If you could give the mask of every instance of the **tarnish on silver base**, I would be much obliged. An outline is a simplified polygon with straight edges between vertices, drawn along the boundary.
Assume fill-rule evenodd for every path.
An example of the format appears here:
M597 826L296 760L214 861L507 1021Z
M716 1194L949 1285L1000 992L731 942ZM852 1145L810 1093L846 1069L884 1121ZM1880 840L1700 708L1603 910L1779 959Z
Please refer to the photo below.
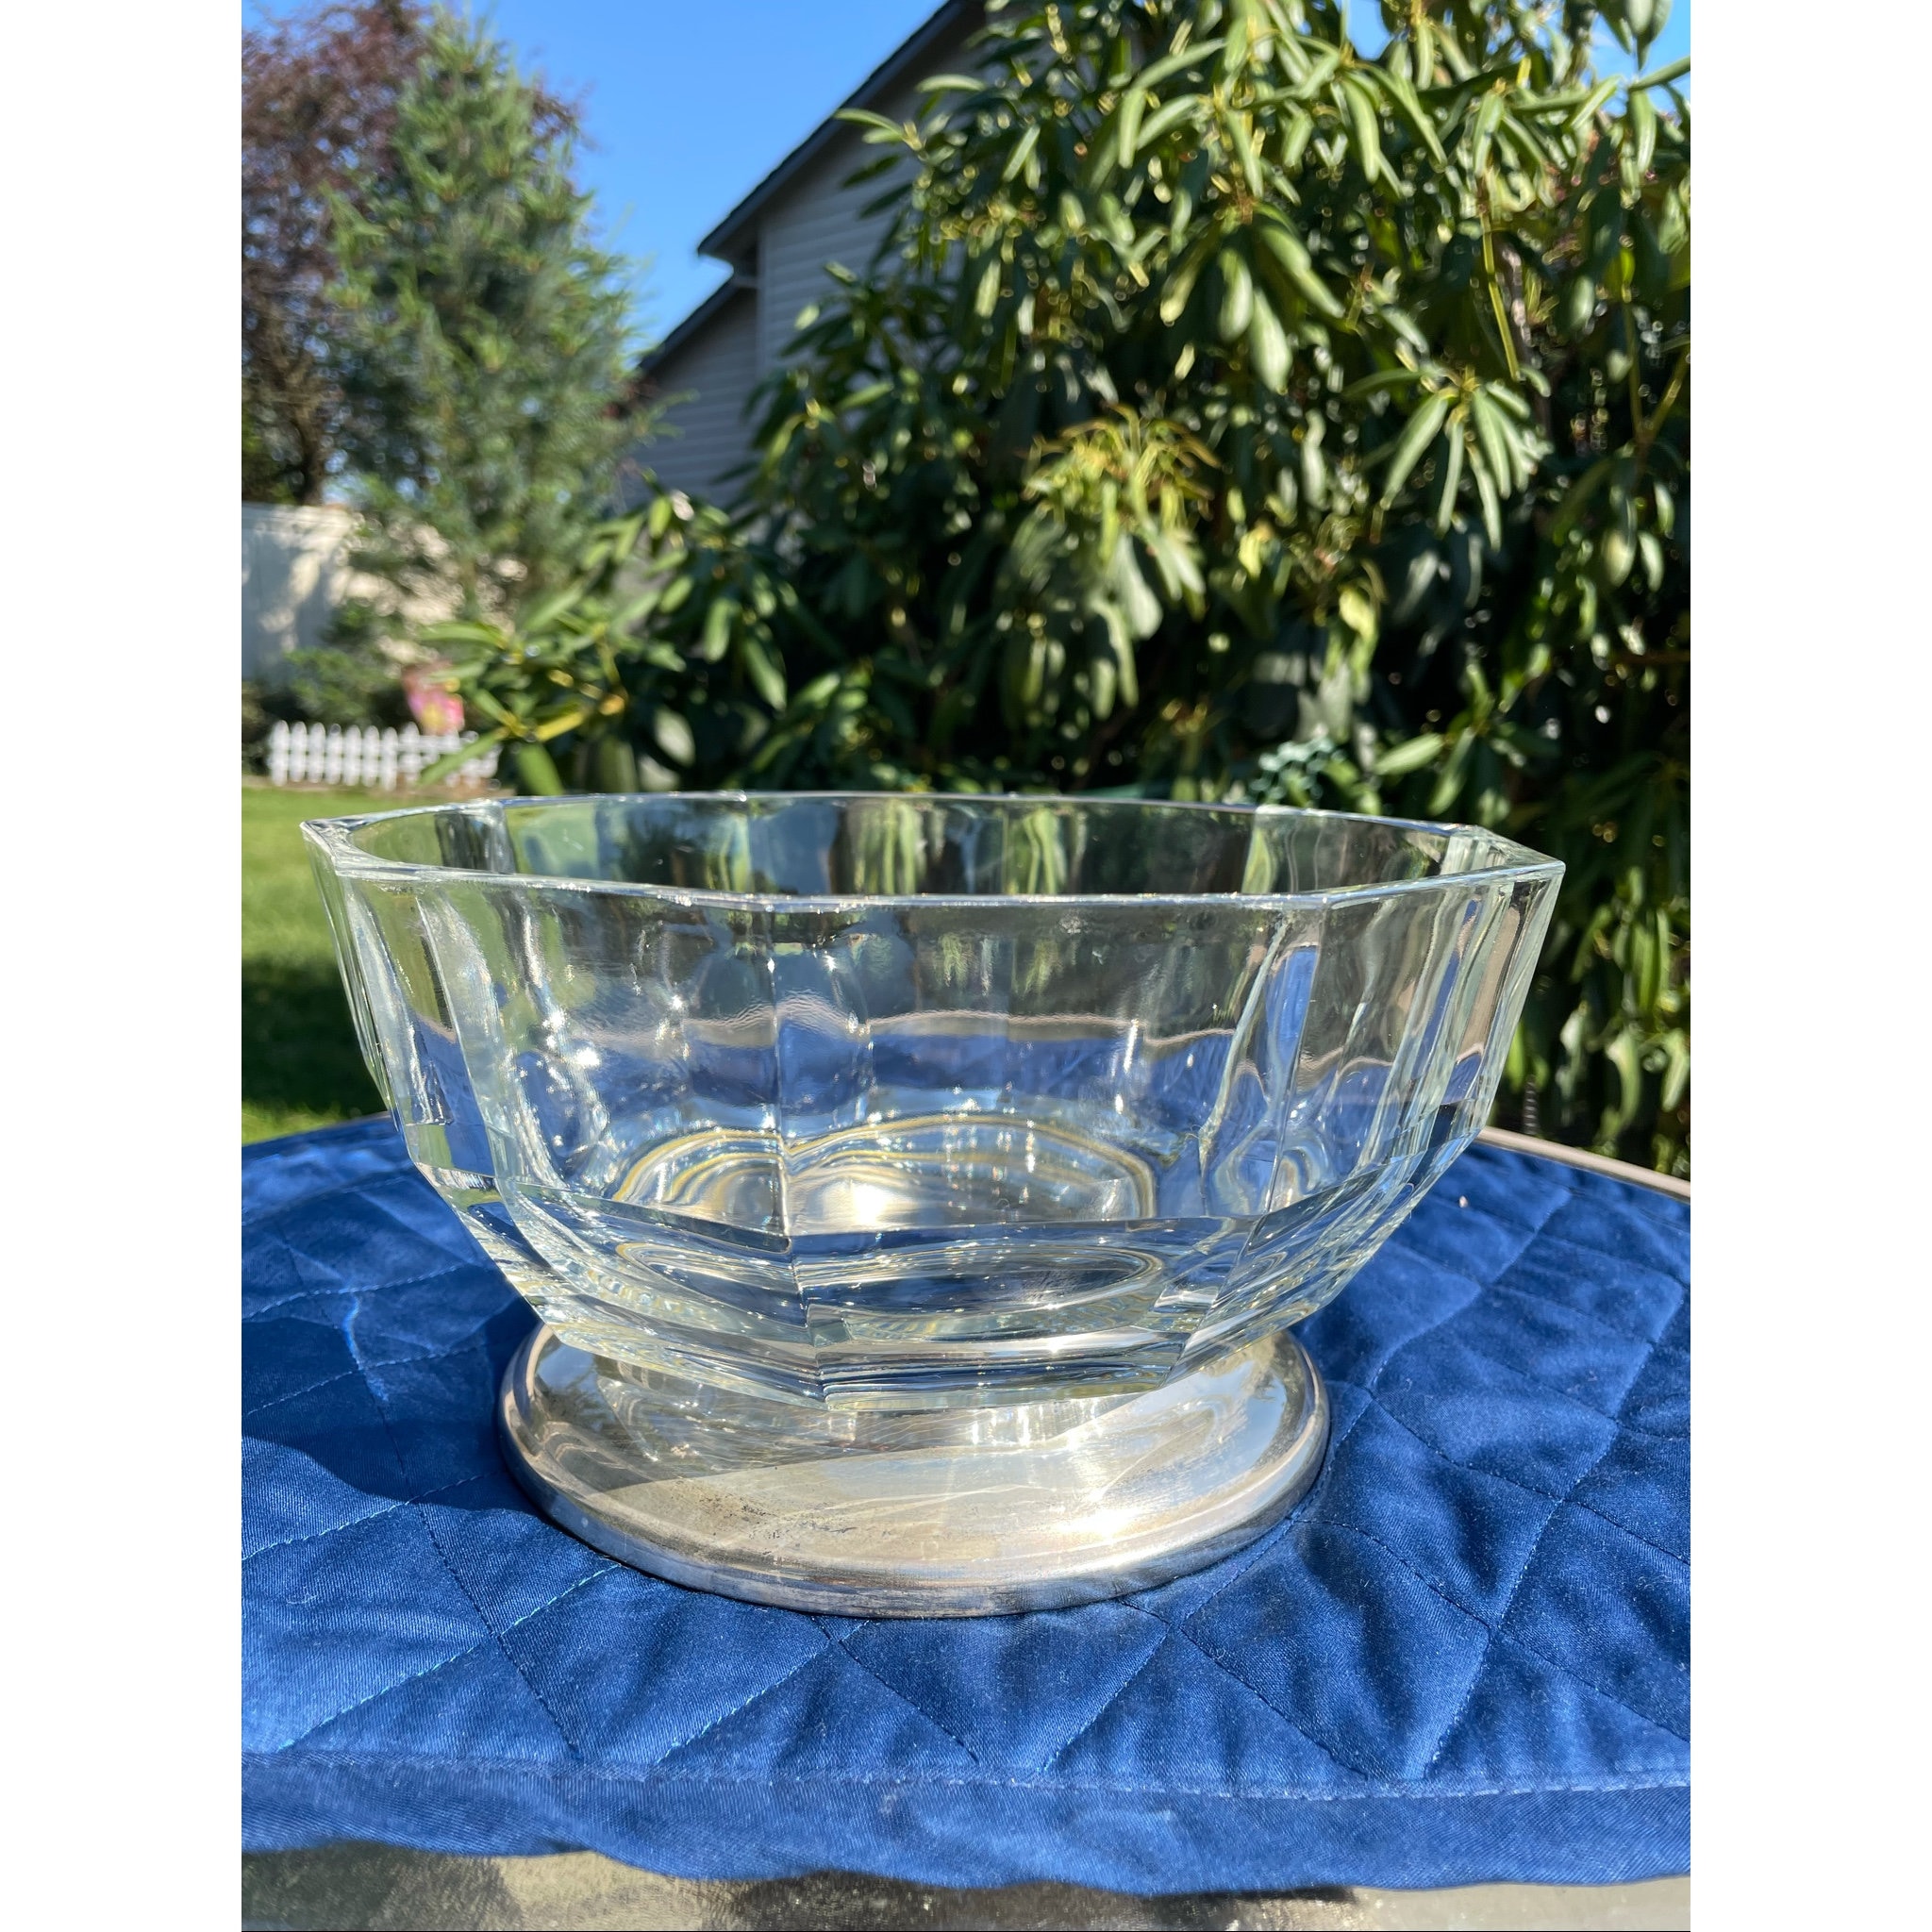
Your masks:
M599 1358L564 1343L545 1325L526 1340L505 1374L497 1417L508 1462L535 1501L559 1525L626 1564L682 1585L802 1610L883 1616L965 1616L1059 1607L1138 1591L1215 1562L1279 1522L1315 1481L1326 1447L1330 1406L1315 1366L1291 1334L1280 1331L1143 1394L904 1414L838 1413L759 1398Z

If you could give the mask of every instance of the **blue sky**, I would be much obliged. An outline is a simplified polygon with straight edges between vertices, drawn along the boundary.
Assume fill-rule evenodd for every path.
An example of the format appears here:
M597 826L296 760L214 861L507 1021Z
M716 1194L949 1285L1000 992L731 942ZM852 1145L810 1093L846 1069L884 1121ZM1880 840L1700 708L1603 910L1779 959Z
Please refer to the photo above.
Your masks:
M639 262L640 322L646 334L662 335L721 280L725 271L694 253L699 239L929 14L938 0L494 0L475 9L490 14L527 65L541 67L562 91L584 96L591 149L581 158L580 178L595 193L609 244ZM1689 52L1690 0L1678 0L1650 59L1658 65ZM1362 41L1381 38L1374 0L1351 0ZM1629 61L1611 42L1604 71L1628 71ZM244 12L253 21L264 10L251 0Z

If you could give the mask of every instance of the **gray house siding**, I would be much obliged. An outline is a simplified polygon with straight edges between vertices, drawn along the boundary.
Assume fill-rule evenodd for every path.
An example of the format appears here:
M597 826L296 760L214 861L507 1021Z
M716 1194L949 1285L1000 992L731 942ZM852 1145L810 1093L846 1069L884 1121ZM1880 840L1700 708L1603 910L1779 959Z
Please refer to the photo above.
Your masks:
M751 442L742 408L755 385L758 369L758 305L751 290L740 288L701 327L653 368L653 380L660 394L683 398L671 403L662 415L665 432L641 451L641 459L666 487L719 502L733 493L725 476L746 459Z
M825 272L832 262L862 275L891 222L886 212L865 217L860 210L891 184L876 176L850 189L841 184L879 151L864 146L857 129L849 137L833 147L788 193L776 201L759 225L758 287L760 375L780 360L794 335L797 317L808 305L823 300L832 288Z
M731 265L734 276L672 333L642 367L651 388L660 395L683 394L664 418L676 431L640 449L639 460L667 487L720 501L731 492L723 478L749 456L752 437L744 408L755 386L783 358L802 310L835 288L825 273L829 263L864 275L890 223L888 214L860 212L891 185L883 175L847 187L851 175L878 153L854 126L830 121L783 162L707 237L701 251ZM965 42L984 18L980 6L949 0L849 102L900 120L917 114L924 104L917 83L927 75L959 70L969 63Z

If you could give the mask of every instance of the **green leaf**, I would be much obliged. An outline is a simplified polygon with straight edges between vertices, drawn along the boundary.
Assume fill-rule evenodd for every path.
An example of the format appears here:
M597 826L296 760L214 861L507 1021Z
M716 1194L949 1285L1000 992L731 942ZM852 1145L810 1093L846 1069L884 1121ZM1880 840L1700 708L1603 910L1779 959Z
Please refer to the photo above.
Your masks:
M1238 0L1228 9L1233 16L1220 63L1220 74L1224 83L1231 83L1240 73L1248 56L1251 40L1249 20Z
M417 778L418 785L433 786L455 774L462 767L507 741L508 733L499 727L479 735L476 739L440 758L422 770Z
M1341 392L1346 399L1353 400L1383 391L1411 387L1424 381L1430 372L1402 367L1379 371L1348 385Z
M1502 524L1500 499L1495 483L1479 445L1469 452L1469 465L1476 484L1485 534L1492 550L1500 550L1502 545Z
M687 767L694 763L696 757L695 740L689 723L675 711L659 706L653 717L653 735L659 747L675 765Z
M1646 93L1639 91L1631 93L1628 100L1628 115L1630 130L1635 143L1635 167L1640 175L1647 173L1654 158L1657 130L1657 116L1654 106Z
M1291 365L1291 356L1287 335L1265 291L1257 290L1253 294L1253 311L1249 334L1249 348L1257 375L1267 387L1278 393L1287 390Z
M663 595L662 588L657 588L646 591L618 608L610 619L609 629L620 636L632 633L638 625L657 610Z
M715 598L705 613L701 637L699 655L704 661L713 663L722 661L728 651L732 627L741 611L737 600L727 595Z
M1472 172L1479 175L1486 166L1495 134L1500 125L1505 108L1505 97L1501 92L1492 92L1483 95L1472 122Z
M1308 99L1324 87L1340 69L1341 58L1340 48L1316 43L1318 50L1297 80L1292 92L1301 99Z
M1251 193L1258 200L1264 195L1265 188L1260 164L1244 115L1230 111L1223 117L1223 127L1228 142L1242 172Z
M1627 84L1634 91L1667 85L1690 72L1691 58L1687 56L1656 69L1636 76ZM1614 92L1614 82L1610 86Z
M1250 236L1282 272L1291 285L1318 311L1335 320L1344 314L1343 307L1314 270L1307 247L1282 216L1270 208L1257 210L1249 229Z
M1617 1034L1605 1049L1606 1056L1619 1075L1620 1102L1616 1111L1618 1127L1637 1115L1641 1106L1642 1079L1639 1041L1634 1028L1626 1026Z
M510 756L518 777L520 789L525 795L551 796L563 794L567 789L549 752L538 743L526 741L516 744Z
M1132 541L1124 534L1116 539L1109 565L1109 578L1117 598L1129 638L1148 638L1158 629L1164 614L1162 606L1146 582L1136 557ZM1131 690L1134 684L1131 652L1121 665L1125 687ZM1138 698L1129 696L1128 703L1138 702Z
M1522 162L1533 176L1541 170L1558 167L1557 158L1533 129L1507 108L1501 118L1501 130L1508 135Z
M498 626L470 620L448 620L429 624L419 633L425 641L432 643L475 643L494 651L505 651L510 648L510 635Z
M1205 581L1190 545L1175 533L1155 528L1141 539L1158 565L1170 597L1178 600L1185 591L1198 595L1205 591Z
M1571 117L1570 125L1574 128L1582 128L1590 123L1600 109L1617 92L1622 83L1615 77L1601 82L1591 89Z
M1506 494L1513 488L1516 471L1513 442L1504 420L1484 389L1478 388L1471 398L1471 419L1481 449L1492 477Z
M631 793L640 790L638 761L634 748L627 742L612 734L606 734L595 741L591 750L591 765L596 790L608 793Z
M1287 133L1283 142L1282 166L1291 174L1298 169L1314 130L1313 117L1298 108L1290 115Z
M1016 143L1004 167L1001 178L1004 184L1009 182L1025 168L1036 148L1041 129L1041 123L1036 122L1028 125Z
M1434 125L1408 80L1383 66L1371 66L1361 70L1365 75L1373 78L1390 97L1439 167L1447 166L1446 157Z
M1445 392L1439 392L1426 398L1411 417L1393 447L1379 499L1385 508L1391 504L1428 444L1440 431L1451 406L1451 397Z
M1183 120L1199 116L1203 106L1200 96L1183 95L1163 105L1142 122L1139 130L1139 149L1143 151L1151 147L1168 129Z
M1464 433L1459 418L1451 420L1447 427L1445 452L1439 470L1437 507L1431 522L1438 536L1447 534L1454 518L1464 456Z
M844 108L836 111L834 118L869 130L864 139L872 142L888 142L908 143L908 131L905 125L874 111L855 108Z
M1344 100L1353 134L1356 151L1366 176L1372 183L1387 172L1379 138L1378 115L1373 95L1360 80L1349 75L1338 84Z
M595 708L587 700L568 706L561 711L553 714L537 725L532 735L537 743L545 743L580 727L593 716Z
M520 615L518 628L526 636L535 636L546 630L560 617L577 606L583 595L582 586L572 586L540 599Z
M1093 718L1104 722L1112 715L1117 689L1117 666L1111 656L1094 658L1089 664L1088 671L1091 708Z
M1447 741L1439 733L1424 733L1385 750L1377 750L1372 770L1377 778L1389 778L1406 775L1433 763L1441 754Z
M761 641L754 633L747 632L741 640L739 648L740 659L758 694L774 711L783 711L786 701L786 684L782 672Z
M1628 489L1620 483L1612 483L1609 494L1611 520L1602 536L1600 549L1607 579L1614 587L1625 581L1637 558L1637 535L1634 502Z
M1357 586L1344 586L1338 595L1338 610L1344 624L1361 640L1373 641L1377 635L1378 625L1374 605L1371 598Z
M1660 1100L1661 1108L1667 1112L1674 1111L1681 1104L1689 1085L1690 1070L1690 1056L1688 1039L1681 1030L1674 1029L1665 1035L1663 1043L1666 1058Z
M1165 56L1137 73L1135 78L1137 86L1149 91L1158 89L1164 80L1174 74L1200 64L1221 50L1224 42L1221 38L1214 38L1192 44Z
M1196 241L1171 272L1159 306L1161 321L1171 325L1177 321L1188 305L1200 272L1212 249L1215 238L1211 229Z
M468 699L511 732L520 733L523 728L522 721L515 713L497 701L491 692L480 687L474 687L464 693Z
M1236 249L1223 249L1217 260L1223 290L1218 321L1218 332L1222 342L1232 344L1246 334L1253 312L1253 285L1247 262Z
M1475 741L1472 734L1465 731L1451 739L1448 758L1437 779L1426 807L1426 811L1431 817L1440 816L1451 808L1459 794Z

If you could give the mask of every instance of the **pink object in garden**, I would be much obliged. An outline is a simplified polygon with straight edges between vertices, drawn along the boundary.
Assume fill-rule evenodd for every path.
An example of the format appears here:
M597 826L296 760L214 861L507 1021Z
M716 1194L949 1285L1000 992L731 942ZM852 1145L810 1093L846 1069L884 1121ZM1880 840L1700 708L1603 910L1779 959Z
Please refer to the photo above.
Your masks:
M408 666L402 675L408 708L420 729L426 734L458 733L464 726L464 708L453 686L448 667L441 664Z

